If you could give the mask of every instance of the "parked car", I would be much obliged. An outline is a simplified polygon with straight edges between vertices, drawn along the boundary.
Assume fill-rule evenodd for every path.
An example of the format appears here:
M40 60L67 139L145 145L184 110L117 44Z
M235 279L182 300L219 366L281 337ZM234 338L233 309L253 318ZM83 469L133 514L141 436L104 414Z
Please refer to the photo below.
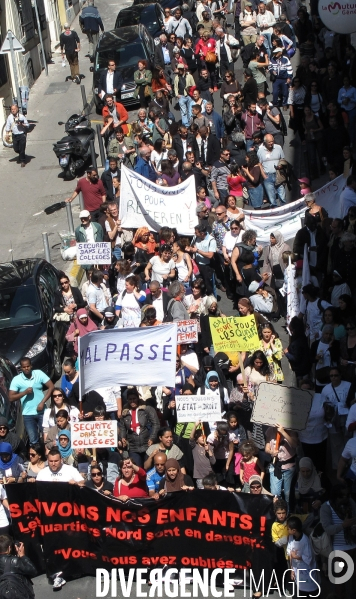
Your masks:
M159 0L159 3L162 8L170 8L171 10L175 8L179 7L183 4L183 0ZM151 2L153 0L134 0L134 5L143 3L146 4ZM189 0L189 1L184 3L189 5L193 5L193 0Z
M27 434L25 430L23 421L20 401L12 402L9 401L8 394L12 379L18 374L16 369L12 362L3 356L0 356L0 416L6 418L9 424L9 429L14 432L26 443L27 438Z
M13 363L18 370L20 365L20 359L24 356L31 358L34 369L39 369L43 371L50 377L60 378L61 374L61 358L65 345L65 328L62 323L53 320L54 306L54 296L59 287L59 273L57 269L43 259L25 259L0 264L0 353Z
M120 70L122 74L124 83L121 89L121 102L126 105L136 104L137 100L134 96L136 85L134 82L134 73L137 69L137 64L140 59L145 59L148 63L150 69L154 59L154 43L153 39L145 27L141 24L125 27L102 33L95 51L94 66L90 68L93 72L93 85L94 99L97 109L101 111L102 105L102 101L98 94L98 86L101 72L106 69L109 60L114 60L116 64L116 68Z
M143 3L141 4L135 4L128 8L124 8L118 13L115 25L115 29L132 25L140 24L144 25L153 39L158 38L164 29L164 13L159 3Z

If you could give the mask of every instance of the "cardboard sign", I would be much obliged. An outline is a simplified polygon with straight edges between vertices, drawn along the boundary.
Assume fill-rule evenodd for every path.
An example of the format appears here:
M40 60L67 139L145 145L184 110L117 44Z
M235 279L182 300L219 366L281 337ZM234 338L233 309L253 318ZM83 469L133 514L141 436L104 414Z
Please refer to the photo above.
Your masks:
M260 348L260 341L258 335L256 321L254 315L244 317L230 317L210 318L209 321L212 337L214 349L216 353L230 351L251 351Z
M106 447L117 447L117 421L109 420L103 420L105 421L76 422L71 424L71 444L73 448L93 448L97 447L101 448Z
M195 422L199 420L207 422L211 421L214 422L222 419L220 397L219 395L215 396L205 395L200 396L188 395L176 395L175 399L176 405L177 421L178 423L191 422Z
M291 387L287 387L276 384L266 382L259 385L256 399L253 406L251 421L262 424L273 426L278 422L283 428L297 431L303 431L306 427L307 421L311 408L313 396L309 391Z
M102 265L111 264L111 242L99 242L89 243L77 243L77 263L80 265Z
M194 319L188 319L190 320L177 321L177 344L181 344L196 343L198 342L198 321Z

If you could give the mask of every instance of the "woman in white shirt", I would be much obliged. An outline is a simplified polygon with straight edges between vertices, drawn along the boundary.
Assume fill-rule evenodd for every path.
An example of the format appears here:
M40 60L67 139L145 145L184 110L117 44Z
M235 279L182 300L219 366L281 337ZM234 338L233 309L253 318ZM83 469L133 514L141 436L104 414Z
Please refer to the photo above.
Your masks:
M174 279L175 275L175 264L172 258L172 249L171 245L165 244L159 248L159 256L155 256L150 259L145 269L145 281L156 281L161 284L170 285L170 279Z
M236 244L241 242L242 235L244 231L241 227L241 223L237 220L233 220L230 224L230 231L227 232L224 237L222 247L222 251L225 261L230 264L232 252Z
M173 257L178 275L178 280L187 288L189 287L193 272L192 262L190 256L184 251L186 246L187 246L186 239L182 239L174 242L173 245Z
M56 425L55 416L57 412L61 409L65 409L70 417L70 421L71 423L79 421L79 410L74 406L69 405L66 401L66 395L63 389L59 387L55 387L52 393L50 403L50 407L46 408L44 412L42 425L43 429L44 437L45 442L50 426L51 427Z
M166 148L166 143L164 139L157 139L154 144L154 149L151 155L151 162L157 173L160 174L161 172L161 166L162 160L166 160L168 156L168 152Z
M122 317L119 322L119 327L126 328L139 327L141 322L141 308L146 298L146 295L144 291L139 291L138 286L138 277L131 275L126 278L125 285L125 290L118 296L115 307L116 316Z

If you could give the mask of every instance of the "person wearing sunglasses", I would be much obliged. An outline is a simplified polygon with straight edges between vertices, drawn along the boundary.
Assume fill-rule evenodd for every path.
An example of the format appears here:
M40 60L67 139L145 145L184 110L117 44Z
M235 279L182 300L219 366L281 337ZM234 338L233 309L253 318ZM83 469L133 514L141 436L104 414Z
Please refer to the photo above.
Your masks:
M55 417L58 411L63 409L67 411L70 417L71 422L79 422L79 411L77 407L71 406L67 400L64 390L58 387L55 387L52 392L50 402L50 406L46 408L44 413L42 427L43 425L43 429L44 441L46 441L47 435L49 431L50 427L56 426Z
M112 495L113 489L113 484L107 481L104 476L103 472L100 466L95 465L91 467L90 472L90 478L85 482L85 486L96 491L108 496Z
M29 462L27 466L27 477L26 482L35 482L38 474L47 464L44 453L44 446L40 443L36 443L38 444L30 445L29 452L28 451Z
M59 280L60 289L55 292L54 307L55 314L58 315L57 319L63 322L67 322L69 327L69 322L73 319L77 309L84 308L87 304L83 299L82 295L79 289L71 286L69 278L63 273Z
M267 495L272 496L272 494L263 487L263 483L261 477L257 475L253 475L250 477L249 484L249 489L251 494L258 495Z

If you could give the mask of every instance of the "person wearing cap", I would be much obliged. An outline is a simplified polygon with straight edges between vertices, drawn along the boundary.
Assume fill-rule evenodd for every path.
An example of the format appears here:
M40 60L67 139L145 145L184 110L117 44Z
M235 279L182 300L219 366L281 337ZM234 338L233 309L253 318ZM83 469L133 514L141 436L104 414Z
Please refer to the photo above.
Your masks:
M304 196L310 193L311 193L310 183L310 179L308 177L305 177L298 179L298 181L300 185L300 192L302 196Z
M10 426L7 419L4 417L0 417L0 443L7 443L11 445L13 453L15 453L21 457L27 459L27 452L25 444L23 440L14 432L10 430Z
M255 311L269 314L273 311L273 296L263 289L264 281L259 282L255 281L252 281L248 288L249 292L252 294L249 299Z
M186 89L195 85L194 79L191 74L186 72L184 65L185 64L179 63L177 65L178 73L175 77L174 82L174 89L175 95L178 99L181 114L182 124L187 127L189 126L191 118L191 99Z
M86 177L79 179L75 190L70 197L64 201L71 203L81 191L82 193L83 201L85 210L90 212L93 221L98 222L100 215L100 206L106 199L106 194L104 186L102 182L99 178L97 169L90 167L87 170Z
M102 226L96 222L92 222L91 213L87 210L82 210L79 214L79 216L81 223L75 230L75 237L77 243L87 243L102 242L103 240L104 234Z
M65 22L64 26L64 32L61 33L60 38L60 49L62 54L62 58L64 61L66 56L69 66L70 64L71 77L72 81L80 84L81 81L79 73L79 69L78 54L80 50L80 40L77 33L71 30L69 24Z
M277 47L273 50L268 70L275 78L273 82L273 103L275 106L279 105L279 101L280 97L283 107L287 107L288 101L288 86L291 82L293 77L293 69L290 61L287 56L283 56L283 48Z

